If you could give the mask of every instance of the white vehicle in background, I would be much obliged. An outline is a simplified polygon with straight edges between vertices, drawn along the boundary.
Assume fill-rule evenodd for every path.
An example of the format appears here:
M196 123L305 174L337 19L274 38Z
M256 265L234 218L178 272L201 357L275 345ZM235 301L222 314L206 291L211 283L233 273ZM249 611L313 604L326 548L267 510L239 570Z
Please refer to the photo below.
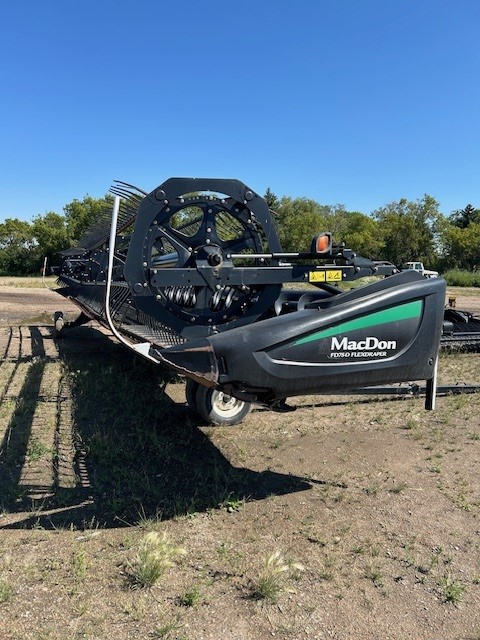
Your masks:
M418 272L426 278L436 278L440 275L437 271L424 269L425 268L422 262L412 261L407 263L402 267L402 271L413 270Z

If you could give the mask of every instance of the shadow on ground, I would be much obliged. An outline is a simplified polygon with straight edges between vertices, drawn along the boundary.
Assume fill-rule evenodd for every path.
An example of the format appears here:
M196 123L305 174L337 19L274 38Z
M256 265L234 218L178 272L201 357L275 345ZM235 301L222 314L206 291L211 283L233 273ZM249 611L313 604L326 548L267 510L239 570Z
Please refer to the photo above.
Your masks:
M65 339L55 341L49 328L32 326L24 329L17 355L7 344L2 366L10 366L4 377L3 399L15 405L5 427L0 445L0 506L6 518L0 528L81 528L131 525L143 518L158 517L166 519L194 512L201 512L238 499L261 500L269 496L307 490L312 482L304 478L268 471L258 472L245 468L235 468L199 427L197 420L185 405L173 402L164 390L172 374L128 352L92 326L72 329ZM38 424L47 414L52 425L43 424L43 432L50 427L50 446L38 447ZM20 384L14 385L21 364L26 370ZM36 443L37 454L32 456L32 442Z

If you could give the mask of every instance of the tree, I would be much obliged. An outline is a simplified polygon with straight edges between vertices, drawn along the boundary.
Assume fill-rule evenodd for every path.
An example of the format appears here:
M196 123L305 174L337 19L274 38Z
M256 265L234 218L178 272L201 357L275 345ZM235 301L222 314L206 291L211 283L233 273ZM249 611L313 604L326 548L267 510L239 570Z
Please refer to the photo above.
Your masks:
M348 248L352 248L359 255L372 259L378 259L381 253L382 247L382 242L379 230L379 223L371 217L359 212L349 212L346 219L347 227L342 238Z
M269 208L275 211L278 206L279 206L280 202L280 201L276 195L276 194L272 192L270 188L268 187L263 197L264 197L265 200Z
M472 223L480 224L480 209L477 209L472 205L468 203L464 209L453 211L451 217L451 221L454 226L464 229L468 227Z
M275 210L275 222L284 251L304 251L309 249L312 238L317 233L323 231L330 231L336 244L343 242L358 253L367 257L377 258L382 244L379 235L377 222L370 217L358 212L350 212L341 204L333 205L322 205L313 200L305 198L292 198L284 196L277 203Z
M113 196L107 195L103 198L96 199L86 195L81 201L76 199L64 206L64 215L51 212L35 216L32 223L26 222L12 217L0 224L0 271L5 274L14 275L27 275L40 272L45 255L51 263L56 261L56 254L76 243L91 223L100 218L109 219L111 214Z
M38 249L41 256L48 258L50 264L59 252L71 246L71 240L69 236L65 217L53 212L49 212L45 214L36 216L33 221L32 230L35 239L38 245Z
M37 244L35 240L31 224L16 218L9 218L0 224L0 273L8 275L24 275L36 272L39 268L39 253Z
M382 242L380 257L389 260L398 266L413 259L424 261L427 264L435 264L437 257L438 234L443 216L439 211L439 204L433 197L426 194L423 198L414 202L403 199L386 205L373 212L374 219L379 223L378 228Z
M105 197L95 199L88 195L84 196L83 200L75 199L63 208L65 216L68 235L72 243L78 241L92 222L101 218L110 217L113 203L113 197L109 193Z
M454 211L449 219L444 219L441 229L440 237L442 246L443 260L442 266L446 268L458 268L470 270L477 270L480 266L480 209L475 209L472 204L467 204L464 209Z
M454 225L450 221L446 221L443 226L441 236L443 252L443 259L442 266L445 268L457 268L471 270L477 270L480 266L480 223L471 222L464 228Z
M276 210L276 224L281 243L284 251L304 251L309 250L311 241L316 232L327 230L327 221L330 211L329 207L321 205L313 200L305 198L299 198L293 199L284 195L280 200Z

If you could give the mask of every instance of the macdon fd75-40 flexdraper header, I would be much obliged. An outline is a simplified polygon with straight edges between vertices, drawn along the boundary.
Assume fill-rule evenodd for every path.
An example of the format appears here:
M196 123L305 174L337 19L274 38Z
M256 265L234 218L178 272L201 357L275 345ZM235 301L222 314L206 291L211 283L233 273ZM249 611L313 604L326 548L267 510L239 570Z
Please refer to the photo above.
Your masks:
M149 193L118 181L112 189L115 196L112 214L95 221L80 241L80 247L64 251L59 269L59 293L73 300L83 312L74 325L92 318L111 329L120 341L150 360L167 365L187 378L187 401L208 421L215 424L234 424L242 420L254 402L278 411L289 409L285 398L307 394L332 394L355 388L415 380L427 380L427 408L434 404L436 365L444 315L445 283L441 278L426 279L414 271L399 272L393 264L362 258L343 245L334 245L330 233L316 233L307 252L283 253L274 225L274 217L265 200L242 182L231 179L171 178ZM384 276L371 284L345 292L337 285L371 275ZM56 315L57 330L63 326L62 315Z

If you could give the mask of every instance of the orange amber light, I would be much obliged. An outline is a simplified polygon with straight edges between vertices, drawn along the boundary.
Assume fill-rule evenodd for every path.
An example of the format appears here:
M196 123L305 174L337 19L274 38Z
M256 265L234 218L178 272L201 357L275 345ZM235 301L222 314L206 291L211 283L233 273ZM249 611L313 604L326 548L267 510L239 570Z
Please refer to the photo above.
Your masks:
M322 234L317 237L316 242L316 252L319 253L324 253L328 251L329 251L330 247L331 239L329 234Z

